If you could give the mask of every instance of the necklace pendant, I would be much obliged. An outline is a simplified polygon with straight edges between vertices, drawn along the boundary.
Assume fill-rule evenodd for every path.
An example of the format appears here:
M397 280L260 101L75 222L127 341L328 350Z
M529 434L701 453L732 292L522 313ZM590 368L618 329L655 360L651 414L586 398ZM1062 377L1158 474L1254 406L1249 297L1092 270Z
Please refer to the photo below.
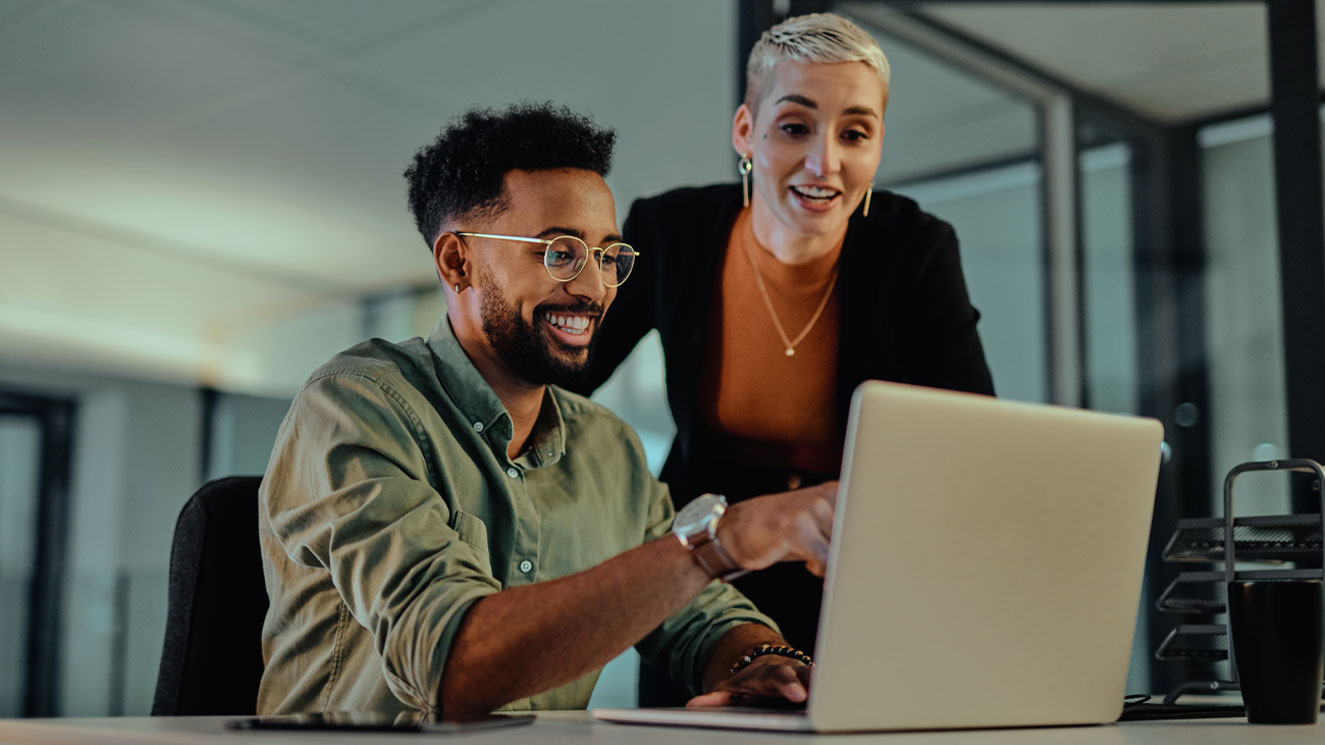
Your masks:
M788 347L785 351L785 355L789 357L794 356L795 352L793 348Z

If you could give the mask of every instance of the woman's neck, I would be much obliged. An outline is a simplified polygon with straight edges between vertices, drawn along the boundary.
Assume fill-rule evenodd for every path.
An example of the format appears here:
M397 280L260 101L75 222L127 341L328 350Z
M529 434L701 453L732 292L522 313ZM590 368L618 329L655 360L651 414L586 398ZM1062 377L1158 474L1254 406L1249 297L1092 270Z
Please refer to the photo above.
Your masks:
M826 234L818 235L809 235L791 231L773 216L762 209L760 204L757 200L752 206L751 225L758 246L769 253L780 262L787 265L803 264L824 256L831 252L843 242L847 227L845 223L838 229Z

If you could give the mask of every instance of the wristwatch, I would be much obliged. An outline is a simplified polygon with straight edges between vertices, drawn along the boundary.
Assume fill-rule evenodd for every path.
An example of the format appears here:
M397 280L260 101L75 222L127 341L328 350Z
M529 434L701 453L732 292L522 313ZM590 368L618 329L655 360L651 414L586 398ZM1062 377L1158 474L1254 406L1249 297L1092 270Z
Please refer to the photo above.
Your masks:
M685 505L676 515L671 531L689 551L697 563L712 577L727 582L746 573L724 549L717 537L718 524L727 507L725 496L714 494L704 494Z

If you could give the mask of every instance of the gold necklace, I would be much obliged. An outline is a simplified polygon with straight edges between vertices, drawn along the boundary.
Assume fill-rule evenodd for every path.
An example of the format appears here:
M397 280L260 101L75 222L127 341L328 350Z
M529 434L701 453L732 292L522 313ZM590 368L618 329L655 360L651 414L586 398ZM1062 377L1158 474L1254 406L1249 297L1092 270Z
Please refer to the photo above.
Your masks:
M747 256L754 268L757 285L775 327L785 347L785 354L789 357L794 356L795 352L794 347L805 338L814 326L824 310L833 291L839 274L840 266L840 258L834 267L829 285L811 319L798 336L794 339L789 339L776 313L765 285L753 251L747 242L746 247Z

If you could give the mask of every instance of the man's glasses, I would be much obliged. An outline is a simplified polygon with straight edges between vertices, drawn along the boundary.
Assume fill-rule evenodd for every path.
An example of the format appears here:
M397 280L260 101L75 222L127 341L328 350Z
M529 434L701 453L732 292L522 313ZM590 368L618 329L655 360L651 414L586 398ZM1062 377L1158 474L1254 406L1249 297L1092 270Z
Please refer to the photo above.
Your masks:
M543 264L549 276L559 282L570 282L580 275L591 256L597 251L597 261L605 285L614 288L624 283L633 269L638 253L633 247L626 243L616 242L604 247L591 247L578 237L565 235L549 239L469 232L457 232L456 235L541 244L545 246Z

